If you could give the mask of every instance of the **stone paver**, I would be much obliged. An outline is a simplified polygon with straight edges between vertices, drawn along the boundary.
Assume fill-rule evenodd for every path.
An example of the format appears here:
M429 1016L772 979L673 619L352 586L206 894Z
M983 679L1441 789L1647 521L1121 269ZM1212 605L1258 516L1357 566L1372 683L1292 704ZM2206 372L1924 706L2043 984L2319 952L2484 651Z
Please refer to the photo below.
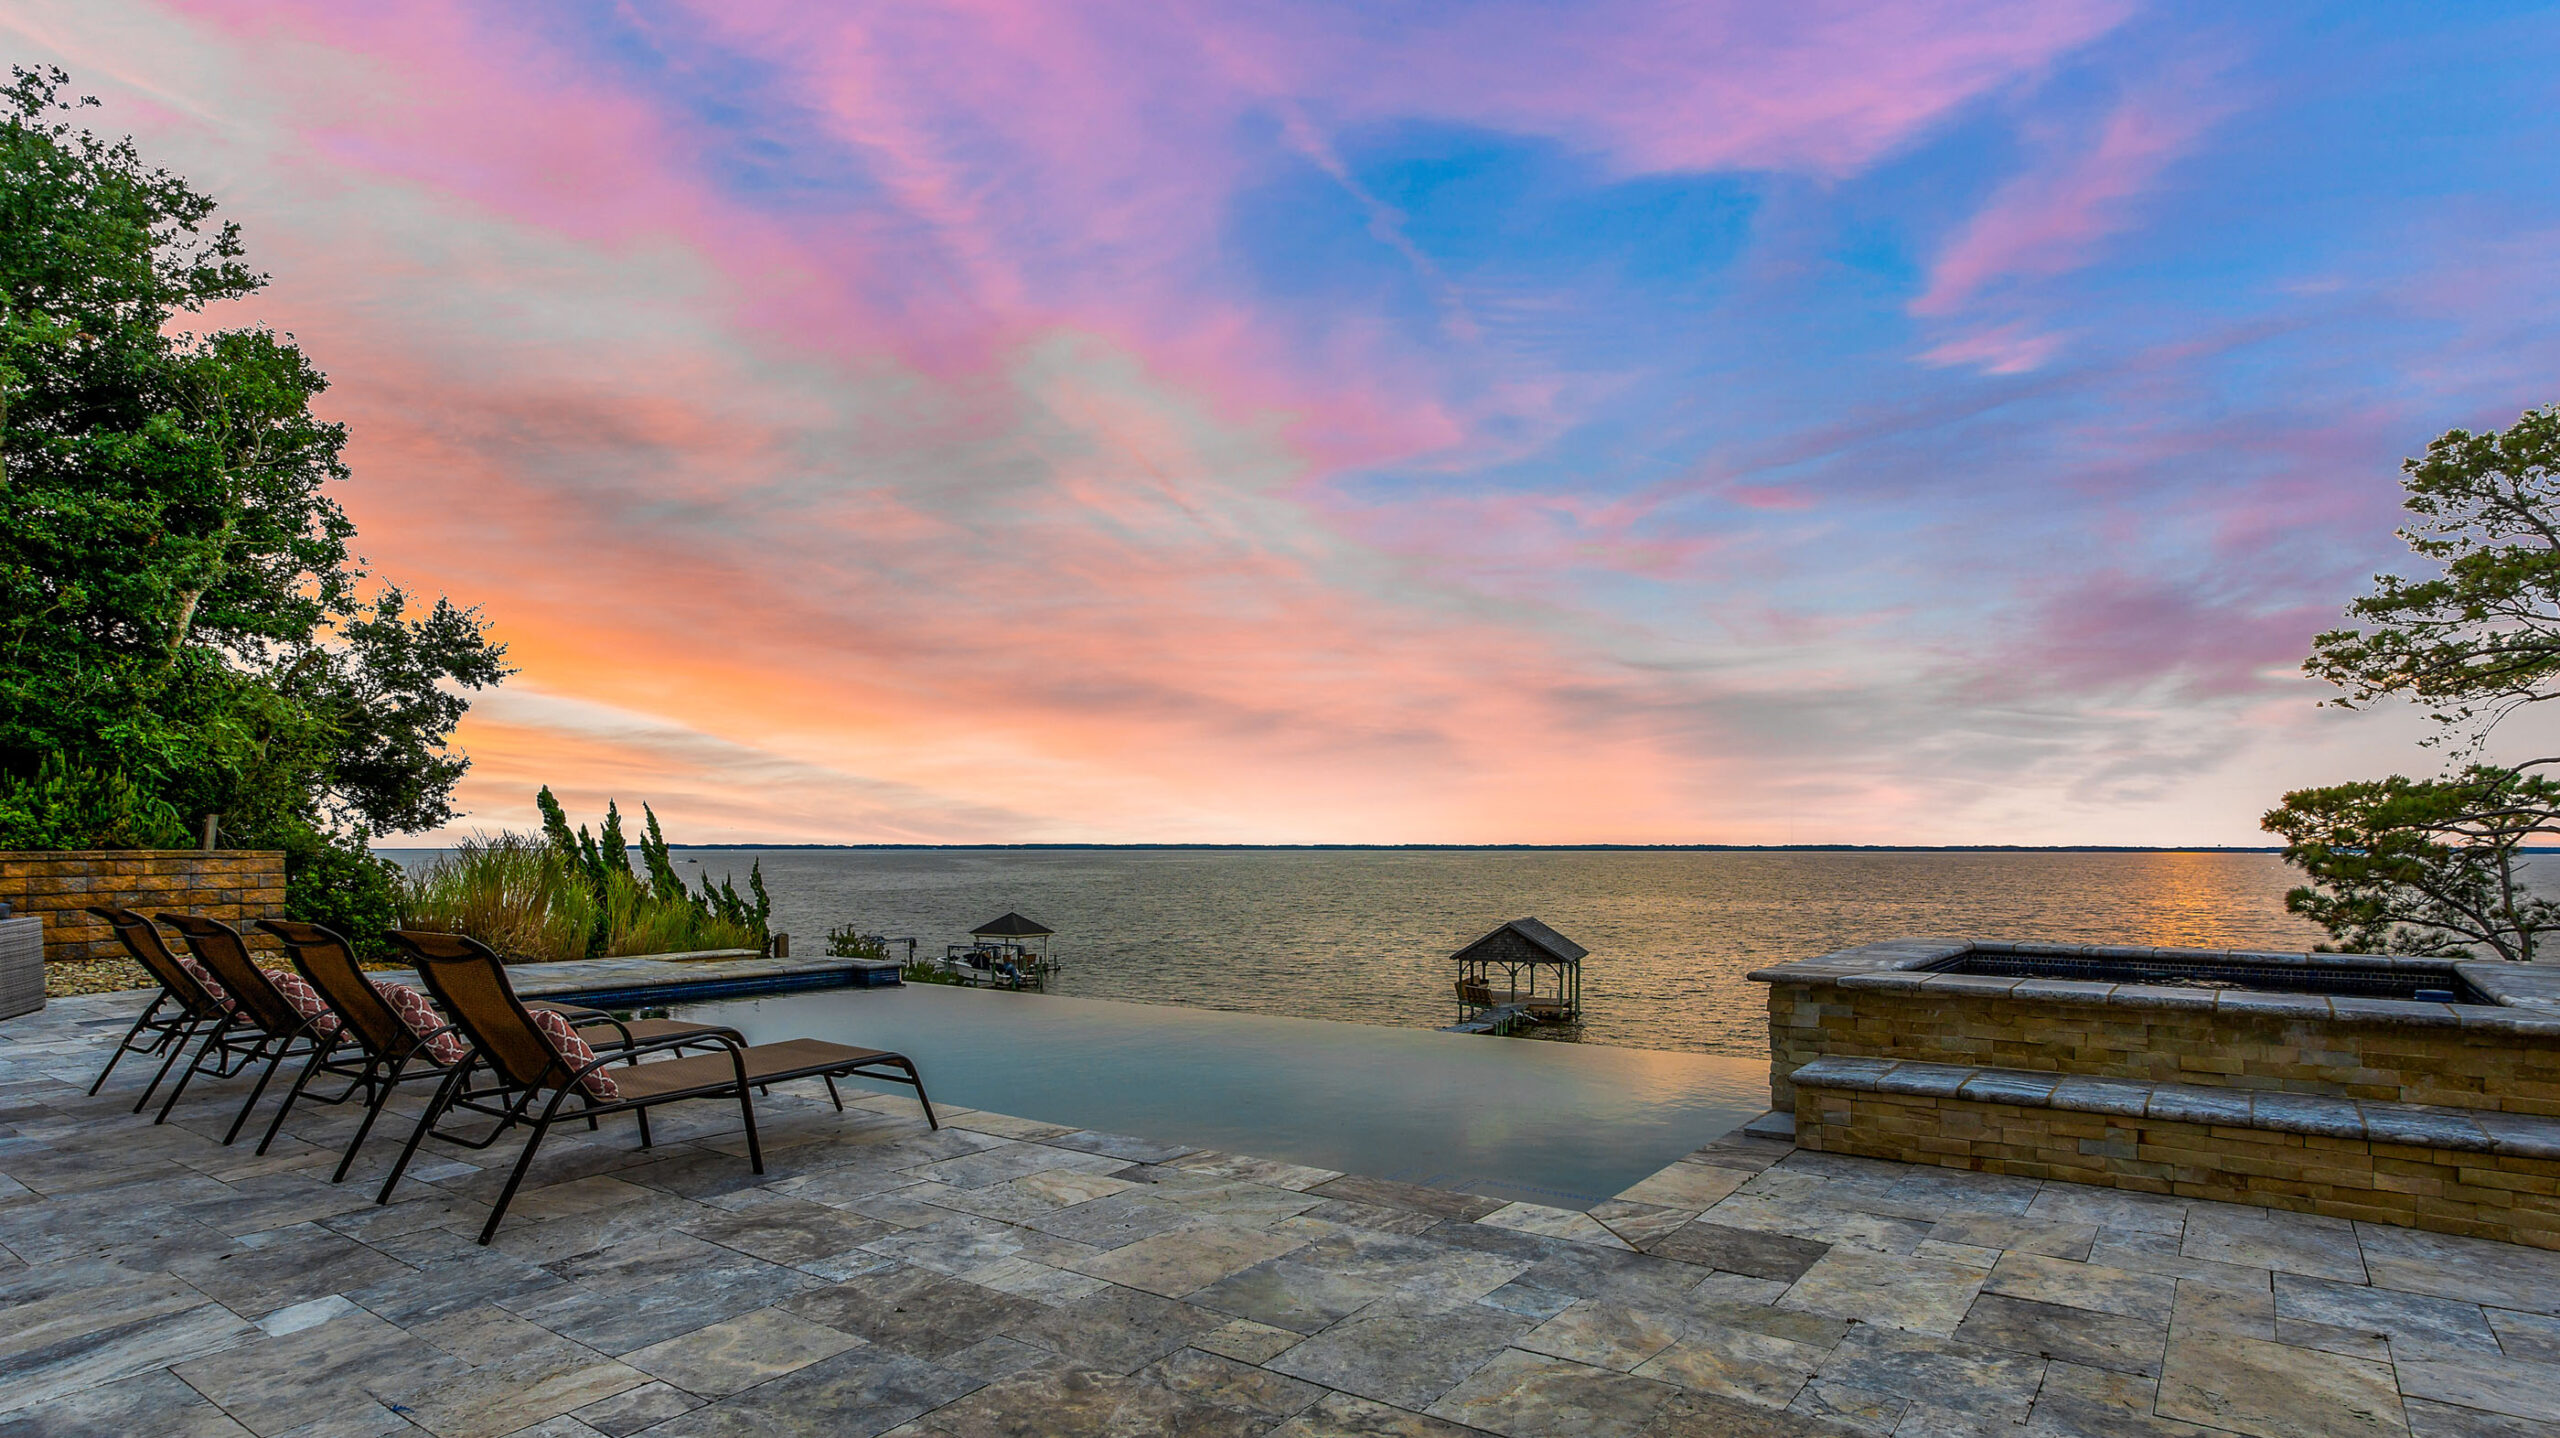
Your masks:
M471 1242L511 1153L428 1146L390 1207L369 1200L406 1123L391 1115L344 1187L325 1182L352 1116L306 1105L266 1158L216 1142L244 1083L201 1083L165 1127L125 1113L141 1077L81 1093L136 1000L99 995L0 1025L0 1438L98 1433L214 1438L397 1434L484 1438L1188 1433L1256 1438L1804 1438L2009 1434L2022 1438L2306 1438L2560 1433L2560 1255L2461 1238L2195 1201L1796 1152L1777 1140L1716 1141L1586 1214L971 1111L928 1133L908 1099L863 1095L841 1115L808 1085L760 1100L770 1171L750 1173L732 1113L670 1112L647 1153L626 1123L554 1136L492 1248Z

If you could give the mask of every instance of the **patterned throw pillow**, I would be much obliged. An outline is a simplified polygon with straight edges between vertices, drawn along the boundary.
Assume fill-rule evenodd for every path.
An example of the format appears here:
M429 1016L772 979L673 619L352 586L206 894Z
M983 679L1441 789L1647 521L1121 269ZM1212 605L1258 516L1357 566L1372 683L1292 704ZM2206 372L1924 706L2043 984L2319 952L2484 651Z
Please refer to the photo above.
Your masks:
M238 1014L237 1006L225 989L203 965L192 954L176 954L177 963L200 985L219 1008L227 1014Z
M373 987L393 1008L405 1026L421 1040L433 1062L448 1068L462 1062L469 1050L461 1036L445 1030L444 1021L426 994L410 986L384 980L372 980Z
M558 1013L547 1009L537 1009L530 1011L537 1027L549 1041L563 1062L573 1070L595 1061L594 1051L575 1031L567 1019ZM607 1069L599 1068L587 1074L579 1081L587 1093L598 1100L611 1101L619 1098L619 1089Z
M312 1032L325 1037L334 1037L340 1031L340 1020L328 1007L313 987L297 973L270 968L261 970L279 995L302 1018L309 1022Z

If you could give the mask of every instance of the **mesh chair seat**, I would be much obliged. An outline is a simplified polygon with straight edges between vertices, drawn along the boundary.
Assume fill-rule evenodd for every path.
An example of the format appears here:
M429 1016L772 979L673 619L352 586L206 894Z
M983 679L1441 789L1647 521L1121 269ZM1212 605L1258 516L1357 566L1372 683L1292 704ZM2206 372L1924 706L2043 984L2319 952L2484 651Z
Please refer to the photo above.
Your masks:
M801 1039L749 1046L743 1053L747 1082L760 1086L812 1077L841 1076L859 1067L898 1057L890 1052L810 1039ZM614 1079L622 1097L664 1099L690 1092L722 1090L735 1079L732 1062L726 1055L705 1055L646 1063L614 1070Z

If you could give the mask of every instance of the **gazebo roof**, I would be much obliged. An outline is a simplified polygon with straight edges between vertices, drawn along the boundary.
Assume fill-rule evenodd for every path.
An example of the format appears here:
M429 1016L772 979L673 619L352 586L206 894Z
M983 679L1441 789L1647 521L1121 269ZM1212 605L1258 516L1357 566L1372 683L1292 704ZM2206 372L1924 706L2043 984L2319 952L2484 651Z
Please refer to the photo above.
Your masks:
M1050 936L1055 931L1015 912L1009 912L972 930L972 937L1016 938Z
M1488 941L1507 931L1515 933L1556 962L1577 962L1587 956L1588 951L1534 917L1511 920L1501 927L1464 947L1452 955L1453 959L1464 960Z

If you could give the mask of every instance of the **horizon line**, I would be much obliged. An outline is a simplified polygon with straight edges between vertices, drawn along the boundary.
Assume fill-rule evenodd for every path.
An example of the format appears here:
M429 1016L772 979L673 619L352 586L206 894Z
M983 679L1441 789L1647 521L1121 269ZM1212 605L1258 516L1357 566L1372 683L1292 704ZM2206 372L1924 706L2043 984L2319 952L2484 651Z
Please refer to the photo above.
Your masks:
M1169 842L939 843L907 842L841 843L669 843L668 850L887 851L1212 851L1673 852L2110 853L2186 853L2281 854L2283 846L2058 844L2052 845L1982 844L1937 845L1818 843L1793 844L1493 843L1275 843ZM377 850L447 848L453 845L376 845ZM2519 852L2554 853L2560 848L2527 847Z

